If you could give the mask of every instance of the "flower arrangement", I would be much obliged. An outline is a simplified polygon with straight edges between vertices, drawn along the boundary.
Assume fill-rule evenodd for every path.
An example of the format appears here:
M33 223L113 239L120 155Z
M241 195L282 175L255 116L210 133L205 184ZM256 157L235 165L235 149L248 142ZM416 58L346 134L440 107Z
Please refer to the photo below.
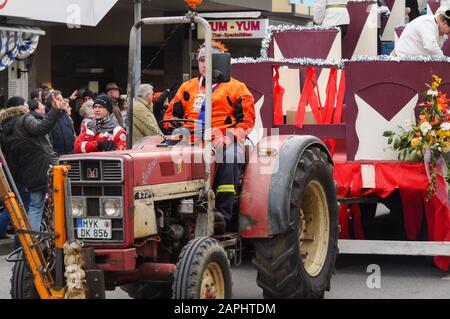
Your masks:
M438 90L441 83L442 79L433 74L433 80L431 84L426 84L428 90L422 94L424 101L419 106L419 118L417 124L407 120L403 126L399 126L399 132L385 131L382 135L388 138L388 143L394 150L398 151L398 160L425 161L428 165L430 176L430 183L428 188L427 197L430 198L436 193L436 165L444 153L450 152L450 115L449 100L445 94ZM447 183L449 182L449 175L446 175ZM449 162L446 166L449 167Z

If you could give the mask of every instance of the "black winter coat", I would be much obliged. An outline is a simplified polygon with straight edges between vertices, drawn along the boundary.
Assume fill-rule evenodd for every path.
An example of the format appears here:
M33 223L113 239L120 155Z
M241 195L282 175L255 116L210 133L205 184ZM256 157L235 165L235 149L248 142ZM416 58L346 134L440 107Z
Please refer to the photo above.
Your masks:
M54 152L47 135L51 130L62 113L57 109L52 109L43 120L38 120L29 113L25 107L20 106L6 109L0 113L0 123L2 131L1 140L1 144L7 163L16 182L24 184L27 189L33 192L47 189L47 173L50 165L56 165L57 158Z

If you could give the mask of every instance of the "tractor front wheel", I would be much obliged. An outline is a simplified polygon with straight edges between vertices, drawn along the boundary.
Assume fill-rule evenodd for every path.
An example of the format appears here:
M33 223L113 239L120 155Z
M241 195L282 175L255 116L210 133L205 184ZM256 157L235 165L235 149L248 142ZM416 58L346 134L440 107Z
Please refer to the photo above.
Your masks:
M199 237L190 241L182 250L177 266L173 287L173 299L230 299L232 294L232 286L230 265L225 251L218 241L212 238L206 237Z
M334 271L337 248L338 224L337 205L334 182L332 176L332 164L328 162L327 154L316 147L311 147L305 151L298 160L290 190L286 190L290 195L290 228L283 233L275 235L269 238L254 240L255 254L253 262L258 271L257 283L263 290L264 298L323 298L325 291L330 289L330 280Z

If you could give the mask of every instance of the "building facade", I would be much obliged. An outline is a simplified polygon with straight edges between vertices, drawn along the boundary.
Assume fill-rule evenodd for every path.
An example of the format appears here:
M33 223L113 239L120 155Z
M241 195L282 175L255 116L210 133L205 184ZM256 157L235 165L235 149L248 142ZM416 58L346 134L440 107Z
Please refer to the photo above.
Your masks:
M16 93L27 95L30 89L44 85L62 90L65 96L70 95L73 90L85 87L97 93L103 91L105 84L114 81L125 90L127 82L129 32L134 22L136 2L140 4L142 17L183 15L187 10L184 0L109 0L111 8L101 8L106 11L95 26L85 21L91 14L83 8L77 11L68 4L65 8L63 1L43 0L56 2L58 7L62 5L66 12L65 20L48 19L23 16L3 16L4 24L18 23L22 25L31 25L46 33L40 36L38 47L30 59L24 62L16 62L9 67L9 71L0 71L0 85L4 96L10 96ZM242 28L241 37L223 31L227 36L220 39L229 47L233 57L244 56L259 56L261 39L264 35L265 29L256 34L251 29L258 24L263 29L270 24L296 24L305 25L311 21L311 10L300 1L284 0L206 0L197 10L209 20L213 28L217 26L218 30L225 25L233 25ZM141 82L153 83L156 89L162 89L180 83L192 74L196 75L196 63L194 54L189 54L189 33L191 32L193 41L192 50L196 49L201 41L201 31L192 29L188 24L178 26L145 26L142 32L142 48L141 61L142 69ZM13 82L22 86L22 90L14 90L7 85L17 72L17 68L26 71L19 81ZM47 12L54 10L46 8Z

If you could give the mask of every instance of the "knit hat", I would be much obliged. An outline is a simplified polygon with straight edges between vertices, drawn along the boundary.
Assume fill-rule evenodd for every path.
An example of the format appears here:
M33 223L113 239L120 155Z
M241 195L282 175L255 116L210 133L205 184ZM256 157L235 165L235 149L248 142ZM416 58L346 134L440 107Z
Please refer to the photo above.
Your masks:
M106 108L109 111L110 115L113 111L113 102L112 98L104 94L102 94L98 96L97 97L95 100L94 105L101 105Z
M17 96L13 96L15 97L11 97L7 102L6 108L7 107L23 106L25 103L25 99L21 97Z
M228 49L224 48L226 50L223 50L217 47L218 46L220 46L225 47L219 42L217 42L217 44L214 42L213 41L212 48L212 54L218 53L222 53ZM201 60L199 59L202 58L206 56L206 47L203 45L198 52L197 59L197 60Z

